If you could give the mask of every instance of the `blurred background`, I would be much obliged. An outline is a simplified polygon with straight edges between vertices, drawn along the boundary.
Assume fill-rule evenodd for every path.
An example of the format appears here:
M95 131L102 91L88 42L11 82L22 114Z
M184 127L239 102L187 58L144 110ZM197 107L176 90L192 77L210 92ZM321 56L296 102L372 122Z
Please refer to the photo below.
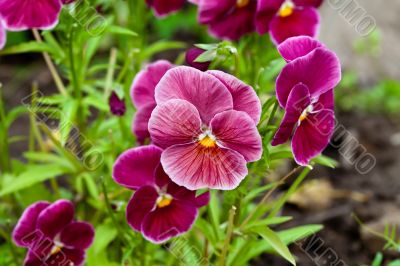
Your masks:
M338 121L342 129L335 134L334 142L325 153L339 162L338 168L333 170L320 167L313 171L298 193L292 196L289 204L285 209L283 215L295 216L293 221L285 225L289 227L300 224L322 224L326 227L318 235L324 247L318 249L318 244L311 248L316 255L311 256L295 245L291 248L299 259L299 265L327 265L317 259L319 254L330 250L348 265L370 265L377 252L382 252L387 260L398 258L400 253L382 250L388 241L384 236L385 230L391 232L392 228L400 228L400 56L400 25L398 15L400 11L400 0L365 0L351 1L351 10L338 9L335 3L350 1L327 0L321 8L322 25L319 39L338 54L343 65L343 80L336 90L336 109ZM33 81L38 82L42 91L50 94L56 91L51 77L40 54L23 54L0 57L0 82L6 86L1 88L8 109L19 105L22 98L30 93ZM197 26L194 7L188 7L183 11L160 21L154 20L151 30L166 39L181 40L193 43L205 43L215 41L206 35L205 28ZM11 150L12 155L17 158L26 150L28 141L19 137L27 134L29 125L29 116L23 116L16 122L11 130L11 136L15 137ZM367 16L376 22L376 28L368 34L361 32L352 14L353 10L361 10L361 18ZM7 45L11 46L32 38L29 32L9 33ZM368 153L376 160L376 164L364 171L357 166L357 159ZM253 265L288 265L282 259L268 256L259 258ZM173 60L181 58L184 50L177 50L170 53L157 55L157 59L162 58ZM104 59L108 57L110 43L104 43ZM376 232L383 235L377 236Z

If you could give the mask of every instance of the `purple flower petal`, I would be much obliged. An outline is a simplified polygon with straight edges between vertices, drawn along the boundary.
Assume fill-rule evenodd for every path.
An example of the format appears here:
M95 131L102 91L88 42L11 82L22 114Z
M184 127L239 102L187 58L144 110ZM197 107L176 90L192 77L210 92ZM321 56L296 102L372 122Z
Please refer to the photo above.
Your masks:
M200 6L198 6L199 22L203 24L206 24L225 15L228 10L232 8L235 4L236 0L221 0L217 1L213 0L201 0L196 3Z
M92 225L88 223L84 222L72 222L65 227L61 232L60 237L60 241L67 247L73 249L86 250L92 243L94 239L94 230Z
M165 60L160 60L155 62L148 65L146 69L139 72L136 76L131 87L131 96L133 103L137 108L141 108L147 105L155 102L154 96L155 88L158 83L168 70L175 66L169 62Z
M305 84L308 88L310 92L312 100L317 99L322 94L334 88L339 82L341 78L341 71L339 59L337 57L333 52L323 48L317 48L312 52L289 63L284 67L277 79L276 86L276 92L278 101L281 107L285 108L288 96L293 87L299 83Z
M210 192L206 192L196 197L196 206L199 208L205 206L209 203L210 199Z
M153 112L149 122L149 131L154 144L164 148L177 144L181 144L193 142L201 133L201 120L198 112L194 105L185 100L173 99L175 100L170 100L163 104L156 107Z
M244 35L253 32L255 29L255 23L254 19L256 8L256 1L251 1L246 7L238 8L234 8L226 11L224 15L217 18L209 22L209 32L214 36L222 39L226 39L234 41L240 39Z
M154 145L149 145L135 148L127 150L119 156L114 164L113 169L113 179L119 184L123 186L132 189L136 189L148 185L154 185L155 179L155 175L154 177L156 167L160 164L160 158L162 150Z
M278 11L285 0L258 0L257 2L256 23L256 28L258 33L262 35L263 34L268 33L271 20L273 19Z
M286 106L285 114L280 126L273 139L270 145L274 146L282 144L286 142L291 136L296 125L297 124L302 113L305 108L310 105L311 101L310 96L308 89L305 85L300 83L301 84L296 85L290 93L288 99Z
M162 104L172 99L179 99L186 100L196 107L204 124L208 125L211 120L216 114L233 108L233 104L232 97L228 90L218 79L211 75L190 67L181 66L170 70L165 75L160 81L156 88L155 96L157 104Z
M181 9L185 3L185 0L146 0L147 4L154 10L156 16L159 17L163 17Z
M298 164L303 165L308 165L310 160L321 153L325 149L329 142L334 130L335 122L334 114L332 110L324 109L326 110L321 110L313 114L309 114L306 119L302 121L295 131L292 141L292 148L295 160Z
M197 216L197 208L193 205L187 203L183 201L173 199L170 205L162 208L157 208L153 211L147 215L143 221L142 227L142 231L145 238L154 243L161 243L171 238L186 232L191 228Z
M63 265L67 266L70 265L77 266L81 266L84 264L85 258L85 252L82 250L76 249L62 248L60 252L56 254L51 256L46 260L46 264L44 265Z
M205 50L195 47L196 48L192 48L187 51L185 57L186 63L190 66L195 68L201 71L206 71L209 67L211 63L212 62L205 62L199 63L201 62L195 62L195 61L199 56L205 52L207 52Z
M196 143L191 144L177 145L168 148L164 151L161 158L161 162L165 171L176 184L183 186L190 190L195 190L203 188L230 190L236 188L248 173L245 158L239 153L230 149L220 148L209 148L203 147Z
M292 14L286 17L276 16L273 18L270 24L270 33L273 40L277 44L281 43L287 39L291 37L305 35L312 37L316 36L318 32L320 22L320 18L318 12L315 8L311 7L306 7L304 8L298 8L294 9Z
M43 233L47 238L53 239L57 234L61 232L64 227L71 223L74 217L74 206L70 201L66 200L58 200L49 206L40 213L37 219L37 229Z
M0 20L0 50L3 49L6 43L6 32L2 22Z
M143 186L134 193L127 206L126 213L126 218L130 226L137 231L141 231L143 219L155 208L156 202L159 196L155 188L151 186Z
M300 6L302 7L309 6L318 7L322 4L323 0L292 0L296 6Z
M217 137L217 143L223 147L239 152L246 160L248 162L256 161L260 159L262 154L262 142L261 137L253 120L245 112L231 110L216 115L211 122L212 133Z
M314 105L314 110L318 111L319 110L325 109L334 110L334 94L333 90L329 90L329 91L321 95L318 100Z
M0 0L0 16L3 19L6 29L13 31L18 31L35 28L44 29L52 29L58 22L58 17L62 7L62 1L60 0Z
M117 116L122 116L124 115L126 111L126 107L124 99L120 99L114 90L112 92L109 98L109 105L111 113Z
M36 226L36 222L39 215L42 211L50 205L50 203L42 201L39 201L29 206L23 213L13 231L12 237L15 244L22 247L26 247L31 246L34 239L37 239L37 235L35 234Z
M219 79L228 89L232 95L233 101L233 109L239 111L243 111L247 113L253 120L255 124L258 124L260 119L261 113L261 104L259 99L256 93L252 87L244 83L240 80L233 76L224 72L216 70L206 72L212 75Z
M278 46L278 50L279 52L286 61L289 62L303 56L307 55L313 51L317 48L324 48L324 45L315 39L308 36L295 36L297 37L293 37L289 38L282 43Z
M156 102L153 102L143 106L139 109L137 111L134 118L132 126L132 130L135 135L136 135L137 139L138 142L142 144L144 143L146 139L150 138L150 134L148 130L148 123L151 116L152 112L156 106Z

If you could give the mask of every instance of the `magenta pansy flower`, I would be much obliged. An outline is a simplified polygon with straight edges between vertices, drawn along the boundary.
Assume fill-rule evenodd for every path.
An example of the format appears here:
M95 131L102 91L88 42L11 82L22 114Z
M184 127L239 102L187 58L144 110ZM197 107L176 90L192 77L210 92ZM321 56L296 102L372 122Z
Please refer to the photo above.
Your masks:
M25 266L60 265L72 265L79 266L84 264L85 256L85 250L92 244L94 237L94 230L92 226L85 222L78 222L74 221L74 206L70 201L64 200L59 200L54 203L50 203L42 201L33 204L25 210L13 231L13 240L17 246L25 247L29 249L24 265Z
M118 157L114 165L113 172L113 178L119 184L130 189L136 190L127 206L126 217L129 225L135 230L142 233L145 238L154 243L161 243L166 241L171 238L184 233L190 229L197 217L199 208L209 203L209 193L207 192L197 196L195 191L191 191L184 188L173 183L163 170L160 161L162 150L154 145L149 145L128 150Z
M197 1L198 9L198 19L200 23L208 25L211 34L219 38L233 40L237 40L244 35L255 31L255 20L254 22L256 11L257 1L253 0L201 0Z
M157 17L163 17L177 11L181 9L185 3L185 0L146 0L147 5L153 9Z
M214 71L202 72L194 68L181 66L172 69L167 72L157 85L155 95L157 106L152 113L149 123L149 131L154 144L164 149L161 156L161 162L164 169L173 182L190 190L205 188L228 190L237 187L247 174L247 162L258 161L262 153L261 139L256 126L259 121L261 110L260 102L253 89L236 78L221 71Z
M131 96L133 104L137 108L137 112L134 118L132 129L137 138L140 143L143 143L146 139L150 137L148 130L148 123L151 114L156 105L155 97L154 95L156 86L160 80L168 70L174 67L173 64L165 60L160 60L155 62L148 65L147 68L139 72L135 78L131 87Z
M296 162L301 165L308 165L310 160L322 152L328 144L333 133L335 124L334 109L333 89L339 82L341 78L341 69L339 60L334 53L326 48L317 41L305 36L290 38L281 44L278 49L281 54L288 62L278 77L276 85L276 92L278 101L281 107L285 109L285 115L281 124L272 141L273 146L281 144L285 142L293 135L292 140L292 149Z
M304 35L314 37L317 35L320 22L320 17L316 8L322 3L322 0L259 0L258 2L256 20L256 26L258 33L263 34L269 32L274 42L278 44L291 37Z
M0 0L0 17L2 17L6 30L17 31L35 28L40 29L52 29L58 22L58 18L63 4L61 0Z

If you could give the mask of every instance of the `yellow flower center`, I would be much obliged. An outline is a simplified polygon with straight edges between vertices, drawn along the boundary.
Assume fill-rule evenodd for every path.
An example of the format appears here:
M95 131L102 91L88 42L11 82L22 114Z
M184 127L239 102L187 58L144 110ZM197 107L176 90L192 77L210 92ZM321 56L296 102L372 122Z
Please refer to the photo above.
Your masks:
M247 6L250 2L250 0L237 0L236 3L236 7L238 8L242 8Z
M58 244L55 244L52 248L50 254L51 256L59 253L60 252L61 252L63 246Z
M206 136L199 140L199 144L203 146L208 148L212 148L216 146L216 141L211 137L207 135Z
M173 199L171 195L167 194L166 194L159 196L156 203L158 208L161 208L166 207L170 205Z
M313 110L313 106L311 105L309 105L306 109L305 108L299 118L299 122L301 122L305 120L307 118L308 114L312 112Z
M287 17L293 14L295 6L293 2L289 1L287 1L283 3L278 13L280 17Z

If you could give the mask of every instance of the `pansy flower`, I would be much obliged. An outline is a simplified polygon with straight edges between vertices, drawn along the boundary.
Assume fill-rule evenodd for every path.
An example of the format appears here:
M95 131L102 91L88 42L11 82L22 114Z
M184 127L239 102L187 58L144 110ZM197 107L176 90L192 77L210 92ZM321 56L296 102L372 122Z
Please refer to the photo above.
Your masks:
M92 226L85 222L78 222L74 221L74 207L70 201L64 200L59 200L52 204L47 202L41 201L33 204L25 210L13 231L13 240L17 246L25 247L29 249L24 265L25 266L60 265L70 265L79 266L84 264L85 256L85 250L92 244L94 237L94 231Z
M151 136L148 131L148 123L151 114L156 105L155 99L154 95L156 86L160 80L168 70L174 67L173 64L165 60L160 60L155 62L148 65L147 68L138 73L135 78L131 87L131 98L134 105L137 109L137 112L134 118L132 128L133 133L135 134L139 142L142 143Z
M116 161L113 168L113 178L119 184L130 189L136 190L127 206L126 217L129 225L135 230L142 233L145 238L154 243L161 243L171 238L184 233L190 229L198 214L198 208L208 204L209 198L209 193L207 192L197 196L195 191L191 191L184 188L173 183L163 170L160 163L160 158L162 153L161 149L153 145L149 145L131 149L123 153Z
M198 9L198 19L201 24L205 24L209 26L209 30L211 34L219 38L231 40L237 40L244 35L255 31L255 17L257 1L253 0L201 0L197 1Z
M253 89L236 78L221 71L214 71L202 72L194 68L181 66L169 70L156 86L155 97L157 105L152 114L149 123L149 131L154 144L164 149L161 158L162 166L172 181L191 190L207 188L227 190L236 188L247 174L247 163L259 160L262 153L261 139L256 126L259 121L261 109L260 102Z
M296 162L301 165L307 165L311 159L321 153L329 143L331 137L333 133L335 124L334 109L333 89L339 82L341 78L341 69L339 60L335 54L317 41L305 36L289 38L277 48L281 54L288 62L278 77L276 84L276 92L278 101L281 107L285 109L285 114L282 122L272 141L273 146L281 144L285 142L293 135L292 140L292 149L294 156Z
M119 98L119 97L115 91L112 91L110 96L109 99L109 107L112 114L116 116L122 116L124 115L126 111L126 107L124 99Z
M179 10L182 8L186 1L184 0L146 0L147 5L153 9L157 17L163 17Z
M316 8L322 3L322 0L259 0L258 2L256 18L256 26L258 33L263 34L269 32L274 42L278 44L291 37L304 35L314 37L317 35L320 23L320 17Z
M61 0L0 0L0 17L2 17L6 30L17 31L36 28L37 29L52 29L58 22L58 18L63 4Z

